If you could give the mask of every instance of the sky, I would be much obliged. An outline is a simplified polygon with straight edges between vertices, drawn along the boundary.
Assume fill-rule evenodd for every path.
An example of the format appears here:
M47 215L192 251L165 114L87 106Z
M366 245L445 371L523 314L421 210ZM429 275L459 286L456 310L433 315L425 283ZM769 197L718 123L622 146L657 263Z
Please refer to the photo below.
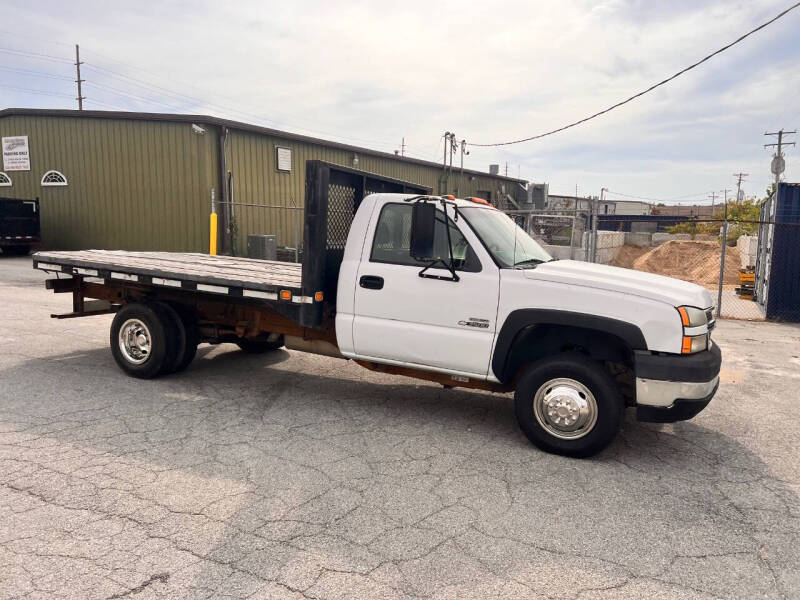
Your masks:
M511 176L549 184L551 194L598 195L604 187L610 197L640 196L659 200L710 203L709 193L735 188L734 172L746 172L745 194L762 196L772 177L764 132L800 127L800 9L676 80L607 115L548 138L511 146L484 149L469 144L500 142L535 135L592 114L656 83L731 41L790 6L791 0L730 1L674 0L438 1L306 1L301 2L172 0L124 2L6 0L0 31L0 107L75 108L74 43L80 43L86 108L208 114L391 152L399 148L404 137L407 155L441 162L445 130L468 142L465 167L484 171L494 162ZM800 149L786 148L786 181L800 181Z

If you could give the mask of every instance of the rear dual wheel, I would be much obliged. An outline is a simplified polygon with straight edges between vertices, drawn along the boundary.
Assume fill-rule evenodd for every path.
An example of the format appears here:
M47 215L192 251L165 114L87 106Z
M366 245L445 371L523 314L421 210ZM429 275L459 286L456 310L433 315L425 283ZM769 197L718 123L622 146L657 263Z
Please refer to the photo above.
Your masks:
M145 379L184 370L195 356L198 341L196 329L189 319L183 317L170 305L160 302L127 304L117 312L111 326L110 339L112 354L119 367L129 375Z

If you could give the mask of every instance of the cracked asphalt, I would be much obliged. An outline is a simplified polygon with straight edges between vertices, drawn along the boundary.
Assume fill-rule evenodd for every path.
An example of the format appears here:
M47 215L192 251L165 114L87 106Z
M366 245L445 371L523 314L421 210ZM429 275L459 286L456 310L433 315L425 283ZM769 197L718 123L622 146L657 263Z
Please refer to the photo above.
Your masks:
M0 259L0 598L260 598L615 599L800 598L800 522L797 390L800 386L800 326L722 321L714 335L725 356L720 390L710 407L690 422L662 426L637 424L630 414L616 444L594 459L578 461L544 454L531 446L517 428L509 396L451 390L403 378L372 373L346 361L282 351L263 357L244 355L233 345L203 346L187 372L152 381L131 380L116 368L108 348L109 317L53 321L49 313L70 311L71 297L46 291L28 259Z

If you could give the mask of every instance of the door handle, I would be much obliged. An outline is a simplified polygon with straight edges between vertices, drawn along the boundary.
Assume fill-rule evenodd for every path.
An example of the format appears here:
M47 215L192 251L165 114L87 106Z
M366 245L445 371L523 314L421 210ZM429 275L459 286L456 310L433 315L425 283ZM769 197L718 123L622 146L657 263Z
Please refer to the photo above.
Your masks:
M383 277L370 275L362 275L359 281L360 286L363 288L379 290L383 288L384 284L384 280Z

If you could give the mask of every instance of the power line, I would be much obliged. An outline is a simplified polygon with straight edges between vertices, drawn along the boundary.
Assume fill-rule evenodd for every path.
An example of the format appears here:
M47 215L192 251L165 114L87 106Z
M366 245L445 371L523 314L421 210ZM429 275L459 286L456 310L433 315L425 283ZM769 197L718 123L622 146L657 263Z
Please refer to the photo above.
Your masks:
M83 62L84 66L104 73L109 76L126 81L130 85L146 89L151 92L156 92L189 101L195 105L207 107L261 122L272 123L279 127L290 128L300 131L305 131L311 134L331 137L363 144L371 144L390 148L394 148L394 143L383 141L345 136L336 133L321 131L305 127L298 127L276 121L265 116L247 112L210 102L172 90L162 86L122 74L93 63ZM52 55L15 50L7 48L0 48L0 52L20 56L74 65L73 60ZM130 69L134 69L155 77L150 71L113 59L93 51L88 51L88 53L116 63ZM173 108L177 108L161 102L137 97L135 98L153 104ZM284 115L294 119L298 118L290 115ZM121 93L118 89L117 93Z
M21 74L53 79L69 81L74 81L71 77L49 73L18 68L14 67L0 66L0 70L2 70Z
M67 98L71 100L75 100L74 95L62 93L16 86L12 86L4 84L0 84L0 88L6 89L39 95L63 98ZM113 105L95 100L87 100L87 102L92 102L96 104L104 106L108 108L115 108Z
M85 85L104 90L113 94L135 100L167 108L171 110L179 110L180 107L137 95L108 85L96 83L92 81L88 81Z
M5 30L0 30L0 34L7 35L11 35L23 38L28 42L31 40L31 36L27 33L16 32ZM71 48L73 47L73 44L54 40L47 40L40 38L35 38L40 42L47 44L54 45L58 45Z
M14 50L5 48L0 48L0 52L14 55L23 56L44 60L48 60L62 63L71 64L72 62L71 60L51 55L42 54L19 51Z
M511 141L485 144L469 143L473 146L484 147L491 147L511 145L539 139L571 128L605 114L638 98L673 80L741 42L748 37L773 23L800 6L800 2L797 2L766 22L749 31L735 40L671 76L628 98L594 114L556 129L540 134L529 137Z
M5 84L0 84L0 87L11 90L49 96L69 98L70 99L74 99L71 94L67 94L34 89L14 86L10 86Z
M250 113L227 106L207 101L197 97L181 93L147 81L119 73L91 62L87 62L86 67L104 73L113 78L124 81L130 85L172 96L178 99L187 100L197 106L206 107L233 114L249 119L270 123L280 127L287 127L302 131L306 131L316 135L322 135L363 143L374 144L394 148L394 144L390 142L344 136L335 133L316 130L308 128L291 126L255 113ZM148 73L147 71L127 65L118 61L113 61L125 66ZM283 115L294 118L290 115Z
M607 193L625 197L654 202L665 202L663 203L684 199L693 198L701 196L706 196L710 192L701 192L699 193L660 199L656 198L645 197L612 191L607 189Z

